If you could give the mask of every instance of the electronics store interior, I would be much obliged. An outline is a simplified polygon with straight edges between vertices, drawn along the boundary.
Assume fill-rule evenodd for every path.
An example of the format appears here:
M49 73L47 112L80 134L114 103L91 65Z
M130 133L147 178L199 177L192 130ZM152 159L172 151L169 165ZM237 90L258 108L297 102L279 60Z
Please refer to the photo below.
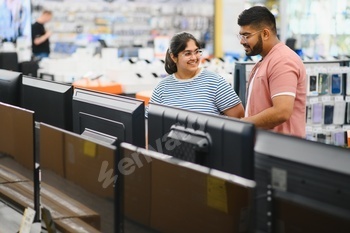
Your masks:
M135 233L167 232L176 233L307 233L350 233L350 30L350 0L0 0L0 233L72 232ZM304 136L275 130L278 125L267 127L256 119L269 111L251 103L259 99L258 104L265 105L265 94L271 111L274 105L296 107L298 95L303 95L300 107L301 118L288 126L292 128L298 125ZM279 64L299 61L300 73L285 73L301 80L301 88L296 91L296 81L286 92L274 94L269 89L281 76L265 70L260 78L254 75L266 68L282 73ZM172 104L184 101L203 101L202 96L215 95L217 115ZM250 24L267 12L275 20L275 30L264 28L260 31ZM273 58L268 53L268 43L274 39L289 55ZM192 95L174 90L181 84L202 85ZM231 110L242 108L240 117L225 115L234 96L238 102ZM193 37L183 45L174 37L185 32ZM190 76L191 80L180 80L180 74L187 74L192 66L196 66L195 75ZM218 94L215 86L219 81L227 93ZM249 88L249 84L259 86L261 98L254 98L257 88ZM202 76L213 81L191 84ZM38 49L40 44L46 44L47 50ZM171 101L160 102L165 94ZM265 25L266 17L256 25Z

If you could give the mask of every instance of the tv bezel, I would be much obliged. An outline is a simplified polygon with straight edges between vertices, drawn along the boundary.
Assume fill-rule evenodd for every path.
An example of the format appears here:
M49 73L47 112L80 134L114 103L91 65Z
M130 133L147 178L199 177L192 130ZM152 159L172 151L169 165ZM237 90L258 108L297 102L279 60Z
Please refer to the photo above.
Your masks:
M72 104L73 86L69 85L69 84L46 80L34 77L23 75L22 81L21 96L21 107L29 109L35 111L35 121L39 122L43 122L67 130L72 131ZM59 107L56 106L59 104Z
M100 132L117 138L118 143L125 141L141 147L145 147L146 142L145 114L144 101L135 98L103 92L81 88L75 88L73 94L72 102L73 132L80 134L84 132L85 128L82 128L81 119L85 116L89 116L91 120L97 120L99 127L93 123L86 127L92 130ZM114 128L119 130L112 132L110 131L111 125L114 125Z
M154 103L150 103L148 114L148 135L149 149L163 153L170 154L166 147L167 140L166 138L173 125L180 125L188 129L194 129L194 131L202 131L210 137L210 144L209 155L206 160L206 164L202 165L250 179L254 179L254 154L255 132L255 126L251 123L245 122L238 119L224 116L203 113L186 110Z
M342 222L350 220L350 188L349 184L350 180L350 173L349 169L350 163L349 150L341 147L308 140L294 136L286 135L259 129L257 132L257 138L255 148L255 163L257 188L256 199L256 225L258 230L276 229L278 226L279 213L278 208L281 203L286 203L294 208L294 211L304 209L304 211L300 211L299 216L306 216L306 210L324 215L329 215ZM303 219L297 223L292 219L284 219L285 223L300 224L304 224L303 221L307 221L309 226L313 222ZM302 229L305 225L293 225ZM315 224L321 225L323 223L315 222ZM266 225L269 221L271 225Z
M3 69L0 69L0 101L9 104L20 107L21 99L21 89L22 77L22 73L16 71L12 71Z

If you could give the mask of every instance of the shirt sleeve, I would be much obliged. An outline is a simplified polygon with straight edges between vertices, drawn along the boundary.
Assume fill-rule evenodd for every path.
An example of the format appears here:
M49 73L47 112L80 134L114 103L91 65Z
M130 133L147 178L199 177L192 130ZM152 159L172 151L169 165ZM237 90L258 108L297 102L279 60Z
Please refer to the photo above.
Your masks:
M216 105L219 111L222 112L237 105L241 103L240 99L236 93L233 88L224 78L220 77L218 80L218 84L216 93L215 98Z
M288 60L284 59L283 61L280 61L274 65L273 70L269 79L271 95L271 98L281 95L290 95L295 97L297 88L299 68L297 64L293 62L294 61L290 59Z
M160 103L161 105L162 101L162 94L163 90L162 85L159 84L153 89L151 97L149 101L149 103ZM148 115L149 107L147 106L145 106L145 116L148 120Z

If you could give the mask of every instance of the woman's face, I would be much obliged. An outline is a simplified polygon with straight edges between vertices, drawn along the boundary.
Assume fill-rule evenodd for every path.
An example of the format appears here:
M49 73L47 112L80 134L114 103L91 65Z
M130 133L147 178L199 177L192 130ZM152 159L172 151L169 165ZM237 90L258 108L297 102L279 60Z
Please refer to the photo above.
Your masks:
M200 63L201 53L199 49L196 45L194 40L189 40L186 47L184 51L181 51L178 55L178 57L174 57L173 59L177 66L178 71L183 72L196 72Z

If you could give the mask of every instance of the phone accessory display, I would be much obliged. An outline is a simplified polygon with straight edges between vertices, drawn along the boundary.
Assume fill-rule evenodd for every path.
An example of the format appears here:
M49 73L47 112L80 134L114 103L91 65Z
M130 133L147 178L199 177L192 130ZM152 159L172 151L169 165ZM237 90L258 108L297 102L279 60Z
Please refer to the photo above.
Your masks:
M305 72L307 73L306 79L307 77L307 95L310 96L318 96L318 73L315 71L309 69Z
M312 132L306 131L306 138L305 136L306 140L314 141L317 141L316 137L314 132Z
M345 101L335 101L334 106L333 123L333 124L337 125L341 125L345 123L346 103Z
M326 143L326 134L322 133L317 133L316 137L318 142L325 143Z
M321 142L327 144L332 144L332 131L328 129L322 128L317 128L315 129L316 141Z
M345 132L341 130L342 131L336 131L332 132L332 144L336 145L337 146L345 146L346 144L345 142L346 134Z
M306 139L321 142L327 144L332 144L338 146L345 146L349 147L345 131L350 134L350 66L323 66L323 64L318 64L314 66L307 67L306 74L307 72L306 81L307 88L306 92L307 96L306 109Z
M324 118L324 123L325 125L332 124L333 124L333 119L334 109L334 105L330 104L325 104L324 107L324 115L323 120Z
M319 73L318 80L318 94L321 95L325 95L329 94L329 76L331 76L327 73Z
M342 75L340 74L333 73L335 74L331 74L331 94L336 95L338 95L342 93Z
M350 102L346 102L346 118L345 122L346 124L350 124Z
M312 104L312 123L315 124L322 124L322 103L316 103Z
M312 108L310 104L306 104L306 123L308 124L312 124Z

